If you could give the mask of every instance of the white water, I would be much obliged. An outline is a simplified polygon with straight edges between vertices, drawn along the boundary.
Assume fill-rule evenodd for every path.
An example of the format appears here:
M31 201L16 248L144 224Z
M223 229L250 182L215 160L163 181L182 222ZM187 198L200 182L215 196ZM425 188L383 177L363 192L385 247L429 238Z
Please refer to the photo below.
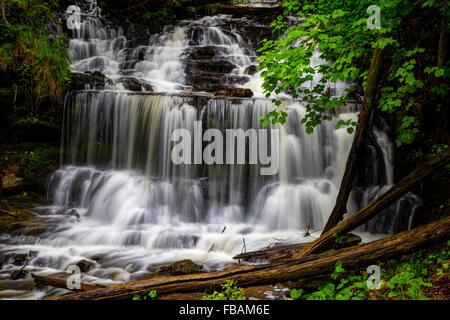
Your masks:
M128 41L121 30L106 29L97 18L88 18L70 42L69 53L73 60L73 71L100 71L114 81L123 76L130 76L150 82L155 90L164 94L192 90L186 80L186 52L194 47L212 46L221 52L220 58L230 61L235 67L230 74L248 77L245 85L255 92L257 98L237 100L213 98L203 102L171 95L142 95L125 92L120 84L110 84L105 91L70 94L66 102L62 143L62 167L53 174L49 186L50 205L36 209L42 214L67 218L58 231L46 235L33 244L24 244L7 249L17 251L36 251L27 268L43 275L62 272L83 258L95 263L95 267L83 275L83 282L108 284L148 278L158 266L185 259L200 263L208 270L219 269L236 262L231 257L243 250L244 238L247 252L278 243L288 244L310 241L320 233L334 204L352 139L345 129L335 130L336 120L357 119L357 112L341 113L334 122L323 123L312 135L306 135L300 121L306 110L300 102L284 102L289 115L287 124L280 127L280 173L272 177L260 176L258 166L233 165L213 166L190 165L176 166L170 161L170 135L177 127L192 130L194 120L204 121L206 127L213 127L223 131L228 128L260 128L259 119L274 107L270 101L258 98L262 95L260 74L245 75L246 68L255 63L256 54L240 34L231 27L231 32L222 29L230 17L218 16L191 21L182 21L173 27L166 27L161 34L149 36L149 45L128 49ZM392 146L384 131L374 131L377 141L382 148L387 184L393 184ZM378 192L379 188L364 193L363 203L367 203ZM42 292L16 294L24 298L43 296ZM350 201L349 208L354 212L362 204ZM311 236L303 236L308 228ZM61 293L54 289L52 296Z

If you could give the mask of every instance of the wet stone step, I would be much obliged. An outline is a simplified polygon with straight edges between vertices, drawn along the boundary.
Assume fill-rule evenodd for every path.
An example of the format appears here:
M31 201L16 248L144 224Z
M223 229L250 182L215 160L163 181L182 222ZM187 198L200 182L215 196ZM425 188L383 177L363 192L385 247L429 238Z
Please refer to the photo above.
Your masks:
M186 68L188 73L190 70L195 71L220 72L225 73L229 73L236 68L236 65L225 59L220 59L215 58L211 59L207 59L187 60L186 63Z
M216 46L200 46L196 47L191 47L187 48L186 54L188 59L212 59L213 57L222 55L227 54L229 50L225 48Z

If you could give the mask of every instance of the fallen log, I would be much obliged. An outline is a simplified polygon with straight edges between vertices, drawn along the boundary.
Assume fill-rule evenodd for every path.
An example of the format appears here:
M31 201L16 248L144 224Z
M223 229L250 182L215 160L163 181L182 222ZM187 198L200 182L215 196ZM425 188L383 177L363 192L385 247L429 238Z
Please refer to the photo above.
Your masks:
M204 294L202 293L175 293L171 294L165 295L161 297L157 297L158 300L202 300Z
M65 280L48 277L42 276L35 274L31 274L32 277L37 285L45 286L49 286L66 289L67 290L72 290L67 287L67 281ZM81 283L80 285L80 289L72 289L75 291L85 291L94 290L104 288L106 287L102 285L90 284Z
M271 262L278 261L282 261L290 259L299 252L305 247L307 243L298 244L285 246L281 246L249 252L238 254L232 258L246 261L255 262L258 260L266 260ZM350 247L356 245L361 242L361 238L358 236L353 234L349 234L349 237L345 239L342 245L336 247L341 248Z
M0 209L0 212L6 214L16 217L16 218L20 216L17 214L6 210Z
M368 221L378 213L389 206L408 192L414 185L422 180L429 175L435 172L436 170L450 162L450 148L447 148L435 157L427 161L415 169L407 176L400 181L385 193L381 196L370 203L364 208L319 237L319 238L308 244L297 254L292 257L295 259L305 257L311 254L317 253L329 247L333 242L336 235L342 235L353 230Z
M379 48L374 50L366 88L363 101L359 115L358 125L347 160L343 177L340 186L335 205L330 215L322 233L324 234L339 223L342 219L346 211L347 204L350 193L353 188L353 181L356 174L357 165L358 165L364 140L372 125L374 115L376 108L375 103L377 88L377 83L383 58L383 51Z
M296 288L309 289L313 289L318 287L321 281L325 280L330 276L326 275L327 276L321 275L323 276L314 277L303 279L293 282L290 281L282 283L270 285L252 286L244 288L244 295L248 298L253 298L259 300L273 300L266 295L266 292L272 292L273 295L277 295L281 297L289 296L289 291L286 292L274 290L276 287L280 288L285 288L289 289ZM205 294L205 292L198 292L196 293L173 293L156 297L159 300L201 300Z
M56 298L56 300L82 300L131 299L136 294L141 295L146 294L151 290L156 290L160 296L174 293L201 292L219 285L228 280L235 280L240 287L245 287L299 280L325 274L331 273L338 261L342 262L344 268L351 269L376 261L390 258L398 255L407 253L448 240L450 233L450 217L446 217L440 220L421 227L381 239L373 242L305 258L270 264L251 266L243 266L220 272L209 273L153 279L129 283L90 291L75 293Z

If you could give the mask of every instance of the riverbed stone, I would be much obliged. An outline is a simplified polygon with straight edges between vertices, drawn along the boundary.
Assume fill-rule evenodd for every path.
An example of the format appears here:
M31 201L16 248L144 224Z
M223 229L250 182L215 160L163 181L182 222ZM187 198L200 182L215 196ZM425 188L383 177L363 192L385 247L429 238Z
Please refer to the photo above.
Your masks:
M184 259L173 263L169 265L161 266L160 267L156 269L156 274L163 275L181 275L199 273L203 272L203 266L197 264L192 261L193 260L188 259Z
M94 268L95 264L95 263L86 260L82 260L75 264L79 267L81 272L87 272Z
M23 179L17 175L20 169L19 166L13 165L15 166L10 166L5 170L2 181L3 185L2 186L4 190L12 190L19 189L23 184Z
M201 265L195 264L192 260L186 259L174 263L173 265L172 263L171 269L174 274L189 274L198 273L203 271L203 267Z
M249 98L253 96L253 92L250 89L246 88L241 88L225 85L217 85L217 90L213 93L217 96L225 96L234 97Z
M132 77L122 77L117 80L117 82L123 84L124 88L131 91L135 91L139 92L144 91L153 91L153 87L147 82L143 80Z
M27 254L14 254L13 259L13 264L18 266L22 266L26 263L27 259Z
M11 279L14 280L24 279L29 275L29 271L28 270L18 269L20 270L15 270L11 272Z
M246 66L245 72L246 74L253 75L256 73L257 73L258 70L256 65L251 65L247 67Z
M99 76L99 75L87 72L83 73L75 72L73 74L72 72L71 90L84 90L88 89L99 90L103 90L105 86L106 81L104 75L103 76Z

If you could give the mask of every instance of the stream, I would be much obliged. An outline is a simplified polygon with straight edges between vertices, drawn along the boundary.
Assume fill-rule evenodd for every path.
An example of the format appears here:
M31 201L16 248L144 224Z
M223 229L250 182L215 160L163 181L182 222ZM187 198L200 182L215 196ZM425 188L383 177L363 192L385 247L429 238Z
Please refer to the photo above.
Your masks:
M54 226L37 237L5 236L0 245L0 256L9 257L0 273L0 298L34 299L65 294L67 290L51 288L2 289L2 282L9 283L10 273L21 267L14 260L14 255L26 253L28 261L25 269L40 275L67 277L66 268L83 260L87 267L82 277L84 283L109 285L149 278L158 274L160 268L188 258L208 271L224 269L238 263L232 257L244 250L251 251L271 246L309 242L319 236L334 205L353 136L343 128L335 130L337 120L357 120L358 106L349 104L330 122L324 122L309 136L299 122L306 112L306 105L284 94L279 96L288 115L287 124L263 127L258 120L276 107L263 93L261 72L257 70L258 42L271 33L269 27L250 16L215 15L192 20L178 21L157 34L149 34L144 44L129 40L121 29L105 23L104 17L83 16L80 30L75 29L69 43L69 54L79 86L66 97L61 144L61 166L49 177L46 203L32 210L41 217L55 221ZM279 172L274 175L261 175L260 164L173 164L171 151L175 143L171 138L174 130L184 129L193 134L195 122L201 123L202 130L213 129L223 133L228 129L267 129L267 137L274 140L274 150L279 150ZM366 168L362 171L348 204L348 211L351 215L393 185L393 146L389 136L389 127L379 118L373 132L377 146L368 144L365 153ZM409 193L378 217L356 231L365 242L409 228L420 199ZM229 97L213 94L221 88L251 90L253 97ZM329 83L330 92L337 96L345 94L346 83ZM323 63L318 54L313 58L313 66Z

